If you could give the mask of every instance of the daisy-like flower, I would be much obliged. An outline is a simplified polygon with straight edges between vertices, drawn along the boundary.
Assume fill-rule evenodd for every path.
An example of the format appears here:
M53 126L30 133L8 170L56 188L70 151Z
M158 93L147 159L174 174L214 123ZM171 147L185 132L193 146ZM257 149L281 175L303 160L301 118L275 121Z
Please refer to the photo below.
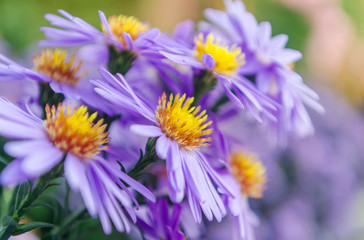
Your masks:
M200 111L200 107L191 107L194 98L187 98L178 94L175 96L171 95L168 99L164 93L160 98L155 113L138 97L135 94L121 74L119 74L115 77L104 69L100 69L100 74L105 78L101 81L93 81L96 86L95 90L98 94L126 111L137 113L148 120L151 121L152 125L132 125L131 130L138 134L149 137L156 137L156 152L159 158L166 160L169 192L169 196L173 202L178 203L182 201L186 192L193 215L197 223L201 222L201 207L207 218L211 221L214 215L219 222L226 213L226 210L222 201L215 188L214 183L223 191L229 194L230 192L210 165L200 148L209 145L211 131L213 130L209 127L211 123L207 119L206 111Z
M38 42L42 46L48 46L52 47L63 46L79 46L85 44L99 44L107 46L111 45L115 47L119 50L127 50L140 52L148 49L152 45L151 40L155 39L159 34L160 31L156 28L150 29L148 25L131 16L130 17L121 15L117 16L112 16L107 19L105 15L101 10L99 12L102 28L102 32L81 19L77 17L75 17L63 10L59 10L58 12L64 17L62 17L52 14L46 14L45 17L51 24L58 28L46 27L40 28L48 39Z
M271 123L276 127L278 135L283 137L289 133L293 133L299 136L304 136L313 133L313 127L305 106L306 105L320 113L324 112L323 107L318 103L319 97L314 91L304 84L302 77L292 70L294 63L302 58L302 54L298 51L293 49L289 49L285 47L289 37L283 33L272 37L272 25L268 22L258 23L253 14L247 11L242 1L238 0L225 0L226 11L210 9L205 10L205 16L213 25L204 22L202 26L210 31L219 32L226 39L232 39L234 44L240 47L246 55L246 60L247 64L242 68L241 74L246 75L254 75L257 88L262 92L270 96L282 106L273 115L279 120Z
M7 143L4 148L7 153L16 158L3 171L0 176L0 183L5 186L11 186L43 175L64 160L64 174L72 190L80 192L90 215L94 217L99 216L105 233L109 234L112 230L110 218L118 231L130 231L128 220L120 205L122 205L135 223L136 215L133 206L133 201L137 207L138 203L130 190L126 187L125 183L133 189L139 192L151 201L155 201L154 195L145 187L121 171L117 166L110 163L101 157L100 152L108 148L104 144L109 141L105 132L106 125L100 120L94 124L93 120L97 117L96 113L89 115L85 106L72 110L70 106L61 104L56 107L46 107L46 119L42 120L12 104L4 98L0 98L0 135L17 140Z
M44 49L40 54L33 57L33 61L34 69L28 69L14 62L0 54L0 80L13 80L30 79L35 81L48 83L54 92L63 94L69 97L75 98L79 98L80 94L88 83L83 77L85 73L82 69L82 63L76 60L76 56L67 57L67 53L65 50L57 49L54 50L50 49Z
M166 198L161 198L155 203L149 203L146 208L144 212L138 214L138 224L143 232L145 239L150 240L158 240L162 239L169 240L182 240L186 239L183 233L179 228L181 219L181 214L182 208L180 204L176 204L170 209L167 202Z
M255 116L258 121L262 122L261 115L274 119L270 112L276 110L275 102L260 92L253 83L240 74L246 63L246 58L245 54L240 47L226 43L212 33L206 35L199 33L194 39L194 45L180 43L172 39L163 40L163 44L161 54L168 59L178 64L190 66L196 69L210 71L220 82L221 87L223 87L228 98L240 108L243 109L247 106L251 113Z
M257 225L259 221L250 208L248 202L248 198L262 198L262 194L265 189L265 185L267 180L265 167L263 165L253 153L245 151L230 155L230 173L222 173L222 176L226 182L228 182L234 193L233 197L228 197L228 202L229 208L233 216L235 216L238 224L237 225L239 239L246 240L255 240L253 227Z

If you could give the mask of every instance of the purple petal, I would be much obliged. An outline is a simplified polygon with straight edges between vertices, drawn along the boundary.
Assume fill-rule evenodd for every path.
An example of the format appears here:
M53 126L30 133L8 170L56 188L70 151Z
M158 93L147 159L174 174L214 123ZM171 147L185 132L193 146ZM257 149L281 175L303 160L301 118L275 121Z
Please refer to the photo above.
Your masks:
M165 159L167 158L168 150L170 148L171 144L171 140L168 138L167 138L165 134L162 134L158 139L156 143L156 152L159 158L166 160Z
M6 120L0 119L0 135L10 138L19 139L41 139L45 137L45 135L41 128L40 130L37 126L31 127L19 124L20 123L11 122Z
M201 211L201 210L196 199L189 189L187 187L187 192L188 200L192 214L195 220L198 224L201 223L202 216Z
M86 165L82 164L81 160L72 154L68 154L64 164L65 172L65 176L72 190L76 192L80 191L81 194L87 208L91 216L95 217L97 213L96 203L94 198L92 195L92 190L86 174Z
M279 63L286 64L290 64L295 62L301 59L302 57L302 53L296 50L292 49L283 49L280 53L276 54L275 57Z
M125 32L123 32L123 36L127 46L127 49L131 51L133 50L133 44L134 46L133 41L133 40L129 33Z
M123 181L129 185L132 188L137 191L145 197L151 201L154 202L156 201L155 197L151 191L141 184L123 172L118 169L117 168L106 161L104 160L102 164L111 172L121 179Z
M46 145L45 148L35 149L34 148L34 152L26 156L25 157L22 162L21 166L23 171L29 175L30 176L38 176L43 174L47 172L57 165L62 158L63 154L64 153L54 146L52 147Z
M202 61L208 69L214 69L215 65L215 61L213 57L210 54L206 53L204 55L203 53L202 60Z
M7 165L5 169L1 172L0 177L0 184L4 186L10 187L16 185L17 185L30 179L32 177L30 177L26 174L24 172L21 167L21 160L23 159L15 159Z
M189 56L176 54L169 53L162 51L160 51L161 54L168 59L178 64L190 66L199 69L203 69L205 68L202 63L198 61L194 58Z
M195 26L194 22L191 20L187 20L177 24L173 32L173 38L184 42L188 42L191 36L193 35Z
M46 139L39 139L39 140L19 141L14 141L6 143L4 147L5 152L11 156L15 157L16 158L25 156L32 153L33 152L37 149L42 149L42 148L46 149L54 147L54 145Z
M144 125L134 124L130 126L130 130L135 133L142 136L151 137L158 137L162 135L163 133L159 127L148 125Z

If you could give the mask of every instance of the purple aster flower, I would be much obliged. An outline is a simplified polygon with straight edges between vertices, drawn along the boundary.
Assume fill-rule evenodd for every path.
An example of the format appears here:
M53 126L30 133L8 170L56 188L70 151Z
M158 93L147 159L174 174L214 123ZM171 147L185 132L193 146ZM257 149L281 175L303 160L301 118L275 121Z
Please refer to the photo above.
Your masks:
M224 179L228 180L229 184L234 189L235 197L228 197L228 202L231 213L237 218L240 239L247 240L253 240L255 239L253 227L258 225L259 221L255 215L249 207L248 198L261 198L267 181L264 167L262 164L253 153L245 151L234 154L230 157L230 167L229 167L231 174L224 174Z
M109 115L114 115L113 106L107 101L95 94L92 86L89 82L88 77L95 75L92 71L93 66L86 64L86 67L81 60L77 61L75 54L67 60L67 51L59 49L52 50L50 49L44 49L40 54L33 57L34 70L26 68L16 63L0 54L0 81L31 80L49 85L54 92L63 94L70 99L77 99L96 110L101 110ZM38 98L33 96L33 100Z
M302 136L313 133L313 127L309 116L304 105L306 105L323 114L324 109L318 102L319 98L317 94L307 86L303 82L301 77L291 69L295 62L302 58L302 54L297 50L285 48L288 39L288 35L282 34L272 37L272 28L269 22L258 23L254 16L246 10L242 1L225 0L226 11L222 11L211 9L205 10L205 16L213 25L204 22L201 25L205 31L211 31L220 33L226 39L231 39L233 44L239 46L246 57L246 63L241 69L240 75L254 75L257 88L262 92L270 96L281 105L276 112L271 113L279 120L272 123L277 131L278 135L284 139L288 133L292 133Z
M117 166L110 163L102 158L99 153L107 148L104 144L108 142L107 133L103 133L106 127L102 119L95 124L92 123L98 114L87 115L87 107L82 106L72 111L70 106L60 104L57 108L46 106L46 119L43 121L30 113L22 110L1 97L0 108L4 111L0 112L0 134L8 138L18 140L7 143L4 148L7 153L16 158L3 171L0 176L1 185L9 186L33 179L47 172L64 160L64 171L66 179L73 190L81 193L86 206L91 216L99 216L105 233L109 234L112 230L110 218L118 231L130 231L129 224L120 204L124 207L134 222L136 221L136 215L132 203L139 205L132 193L126 186L124 182L133 189L139 192L151 201L155 201L155 197L149 190L120 170Z
M55 47L62 46L66 47L71 46L78 46L86 44L93 44L110 45L115 46L118 50L143 51L148 50L152 45L151 39L152 40L158 37L160 31L156 28L149 29L148 24L142 23L134 17L130 17L121 15L117 16L112 16L107 19L105 15L101 10L99 14L103 31L102 32L81 19L73 16L63 10L57 11L65 18L52 14L46 14L45 17L51 24L58 28L46 27L40 28L48 39L40 41L39 44L43 46Z
M60 49L53 50L49 49L45 49L38 55L33 58L34 70L26 68L14 62L0 54L0 80L15 80L28 79L48 83L55 93L62 93L69 97L75 98L79 98L85 88L88 85L88 81L82 77L86 74L82 69L82 63L76 61L76 56L73 56L67 61L67 52Z
M277 109L274 101L260 92L252 82L246 78L240 73L246 63L246 58L240 47L222 41L222 39L216 38L212 32L206 35L199 33L194 39L194 44L185 44L165 36L165 40L159 42L162 44L160 53L169 60L178 64L190 66L194 69L199 70L206 70L212 72L213 76L219 80L219 87L224 89L227 97L241 109L248 108L258 121L262 122L261 115L273 120L275 119L271 112Z
M138 214L138 224L143 232L145 239L150 240L157 240L161 239L170 240L182 240L186 239L183 233L179 228L180 224L182 207L176 203L170 210L166 199L162 198L155 203L149 203L145 212L141 213L139 209Z
M158 138L156 144L156 154L162 159L166 160L168 180L169 194L172 201L176 203L181 202L186 192L193 215L196 221L200 224L202 216L201 213L201 207L207 218L211 221L214 215L219 222L226 213L224 205L214 186L213 182L226 193L230 192L214 170L209 164L205 156L200 149L200 147L207 146L210 139L208 135L213 131L208 126L212 123L207 121L207 116L204 111L200 112L200 107L191 107L194 98L186 98L184 94L181 98L178 93L174 98L172 94L168 100L164 93L159 100L159 105L154 113L139 97L137 97L121 74L117 74L116 78L104 69L100 69L100 74L105 78L101 81L93 81L96 86L95 91L106 99L125 110L142 116L154 125L132 125L131 129L138 134L149 137L154 137Z

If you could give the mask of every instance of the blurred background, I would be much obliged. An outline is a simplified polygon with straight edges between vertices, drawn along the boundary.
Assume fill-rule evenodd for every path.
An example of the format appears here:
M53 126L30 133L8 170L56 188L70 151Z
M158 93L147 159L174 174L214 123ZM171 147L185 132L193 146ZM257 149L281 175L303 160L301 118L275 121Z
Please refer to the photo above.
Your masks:
M264 138L264 134L249 146L258 152L267 166L269 179L268 188L265 198L252 203L263 222L258 230L258 240L278 239L283 240L337 239L354 240L364 239L364 103L364 0L244 0L248 10L254 13L259 21L270 21L273 27L273 34L286 33L290 38L288 47L300 50L305 57L296 65L296 69L304 78L306 83L320 93L326 112L324 116L311 113L316 130L315 136L299 140L292 141L286 149L269 148L259 140ZM7 55L19 59L30 54L36 46L37 41L43 38L42 33L38 31L39 27L48 25L43 16L47 13L56 13L57 9L63 9L99 28L100 24L97 11L102 10L108 16L114 14L132 15L164 31L172 31L177 22L190 18L197 21L203 19L203 9L208 8L223 9L223 0L78 0L0 0L0 50ZM6 93L6 85L0 84L0 92ZM208 239L219 239L219 234L215 233ZM246 133L251 136L256 132Z

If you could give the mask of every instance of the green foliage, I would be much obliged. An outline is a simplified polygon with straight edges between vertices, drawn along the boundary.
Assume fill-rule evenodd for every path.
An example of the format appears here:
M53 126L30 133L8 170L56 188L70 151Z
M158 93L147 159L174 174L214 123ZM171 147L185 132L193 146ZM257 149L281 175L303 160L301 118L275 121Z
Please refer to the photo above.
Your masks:
M124 76L132 66L133 63L137 56L131 51L126 50L120 51L116 49L112 46L110 46L109 49L109 55L108 68L109 72L113 74L120 73Z
M363 12L364 6L364 1L362 0L342 0L341 2L344 9L349 15L355 26L358 33L362 36L364 35L364 24L363 26L364 20L364 16Z
M42 222L30 222L23 224L19 224L17 228L13 231L12 235L19 235L27 232L30 231L40 228L53 228L54 226L53 224Z

